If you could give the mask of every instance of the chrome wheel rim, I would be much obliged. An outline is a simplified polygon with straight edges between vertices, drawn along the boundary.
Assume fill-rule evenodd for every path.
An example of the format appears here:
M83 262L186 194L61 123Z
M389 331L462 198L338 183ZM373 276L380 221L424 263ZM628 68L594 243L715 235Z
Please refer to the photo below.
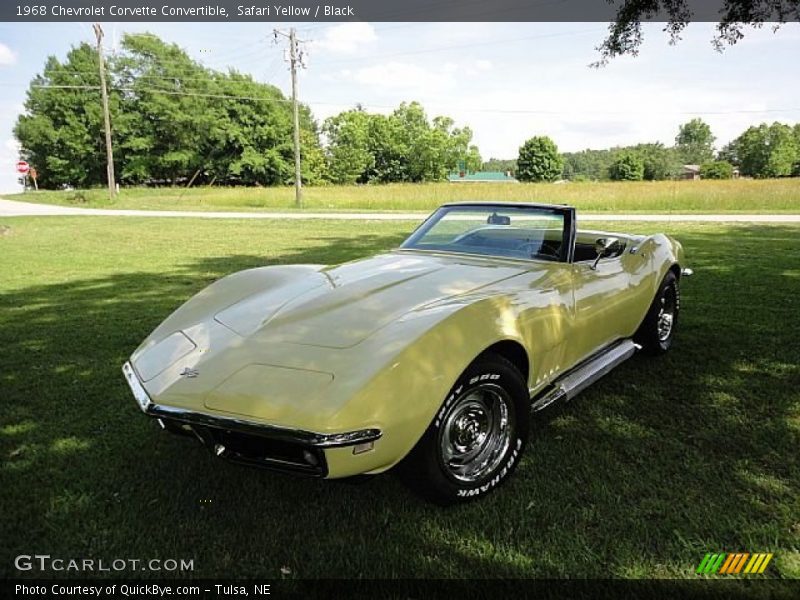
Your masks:
M675 295L675 289L670 286L661 297L661 304L657 320L657 326L658 338L661 343L667 341L672 333L675 319L676 308Z
M494 384L481 384L469 390L456 400L443 422L440 435L440 450L444 465L450 475L460 482L473 483L480 480L498 468L510 445L512 430L510 411L511 399L504 389Z

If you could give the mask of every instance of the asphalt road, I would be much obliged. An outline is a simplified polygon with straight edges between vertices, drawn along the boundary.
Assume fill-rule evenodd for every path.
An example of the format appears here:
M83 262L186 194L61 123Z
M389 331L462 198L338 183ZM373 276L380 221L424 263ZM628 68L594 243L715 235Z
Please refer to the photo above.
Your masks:
M37 216L89 216L164 217L220 219L294 219L391 220L418 221L426 217L428 213L415 212L405 213L355 212L231 212L152 210L98 209L28 203L0 198L0 217ZM747 223L800 223L800 214L631 214L581 213L579 218L582 222L591 221L638 221L661 222L724 222Z

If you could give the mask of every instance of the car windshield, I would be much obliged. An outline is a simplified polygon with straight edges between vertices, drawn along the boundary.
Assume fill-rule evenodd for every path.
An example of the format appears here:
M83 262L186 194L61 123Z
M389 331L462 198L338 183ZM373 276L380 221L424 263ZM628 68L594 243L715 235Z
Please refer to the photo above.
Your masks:
M537 259L555 261L564 260L564 214L556 208L524 206L516 207L481 205L470 206L445 206L439 209L402 244L401 248L408 249L465 253L520 259Z

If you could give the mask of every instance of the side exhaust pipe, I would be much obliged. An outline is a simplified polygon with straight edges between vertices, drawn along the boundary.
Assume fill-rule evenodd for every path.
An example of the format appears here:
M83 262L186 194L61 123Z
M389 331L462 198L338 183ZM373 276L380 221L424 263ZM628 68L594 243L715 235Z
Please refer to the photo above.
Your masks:
M538 412L553 403L563 399L570 400L598 380L635 354L642 347L627 338L612 345L577 366L557 379L547 391L535 398L531 406L532 412Z

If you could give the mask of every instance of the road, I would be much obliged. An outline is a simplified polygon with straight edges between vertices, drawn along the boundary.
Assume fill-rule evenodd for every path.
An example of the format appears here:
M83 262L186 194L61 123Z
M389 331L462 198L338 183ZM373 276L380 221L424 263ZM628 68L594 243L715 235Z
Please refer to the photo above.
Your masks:
M419 221L429 214L419 212L397 213L367 212L244 212L214 212L162 210L103 209L74 207L28 203L0 198L0 217L37 216L111 216L165 218L246 219L295 219L382 220ZM800 223L800 214L628 214L582 213L578 216L581 221L697 222L766 223Z

